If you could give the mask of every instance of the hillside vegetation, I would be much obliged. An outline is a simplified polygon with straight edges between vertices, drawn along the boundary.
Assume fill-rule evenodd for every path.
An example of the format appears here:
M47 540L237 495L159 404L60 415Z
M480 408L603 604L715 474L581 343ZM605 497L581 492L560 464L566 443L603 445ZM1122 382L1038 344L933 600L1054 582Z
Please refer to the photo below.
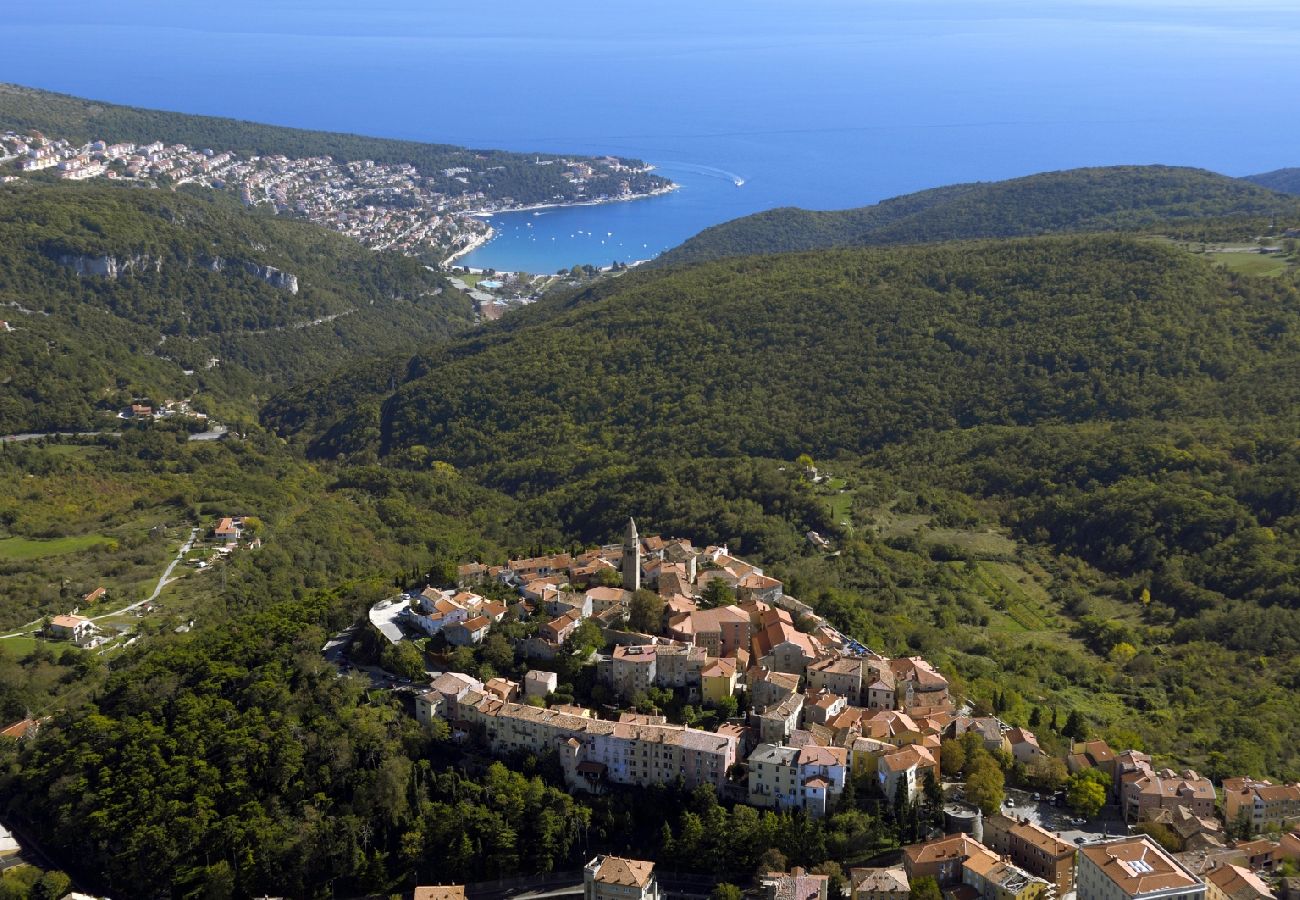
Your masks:
M812 211L794 208L773 209L709 228L658 258L655 265L701 261L732 256L832 248L1037 235L1060 232L1130 231L1224 217L1283 217L1300 223L1300 202L1260 185L1198 169L1160 166L1127 166L1079 169L1040 174L1000 182L953 185L898 197L867 207L838 211Z
M6 390L0 400L0 432L89 428L102 423L101 411L118 409L136 396L160 401L198 394L235 401L247 416L255 396L385 349L442 338L473 323L469 302L436 274L398 255L372 253L340 235L309 224L257 215L212 192L170 193L136 188L64 183L13 183L0 186L0 312L16 330L0 335L0 367L6 374Z
M409 360L402 386L384 396L357 396L349 391L350 377L313 392L310 411L291 393L271 405L271 421L301 432L311 454L394 453L418 443L450 462L509 489L550 487L591 457L653 458L659 455L780 457L860 453L927 432L992 424L1021 425L1205 413L1283 413L1294 392L1276 372L1300 350L1300 297L1294 285L1235 278L1183 252L1154 242L1111 237L1076 237L736 259L663 274L637 273Z
M1300 682L1300 503L1296 416L1300 291L1293 278L1257 279L1235 275L1162 241L1086 235L754 257L628 276L520 315L411 359L380 364L276 399L266 418L311 455L421 470L440 460L521 500L520 518L587 539L607 537L629 511L648 509L677 533L724 535L771 564L792 590L871 645L935 654L989 696L1011 685L1026 696L1085 710L1094 723L1140 733L1148 748L1217 771L1240 767L1296 772L1300 732L1286 711ZM851 492L821 499L799 487L792 461L805 452L850 475ZM821 560L797 536L810 527L844 542L841 556ZM990 520L1019 538L1014 557L979 536ZM1239 700L1227 705L1212 679L1231 680ZM790 524L746 514L752 499Z
M1300 168L1290 167L1256 175L1246 176L1246 180L1278 192L1295 195L1300 195Z

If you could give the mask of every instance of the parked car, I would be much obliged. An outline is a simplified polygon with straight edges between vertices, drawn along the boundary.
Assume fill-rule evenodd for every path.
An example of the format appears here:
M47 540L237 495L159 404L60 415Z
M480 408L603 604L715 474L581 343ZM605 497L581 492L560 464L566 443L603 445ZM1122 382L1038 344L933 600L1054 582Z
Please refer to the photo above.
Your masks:
M1013 798L1007 797L1004 804L1006 807L1011 808L1015 807L1016 804Z

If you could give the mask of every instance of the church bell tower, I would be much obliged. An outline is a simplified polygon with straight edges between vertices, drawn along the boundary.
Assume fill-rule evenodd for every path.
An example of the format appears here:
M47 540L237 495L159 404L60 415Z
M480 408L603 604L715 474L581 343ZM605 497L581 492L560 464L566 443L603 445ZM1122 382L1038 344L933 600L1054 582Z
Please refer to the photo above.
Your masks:
M634 592L641 587L641 546L636 526L633 519L629 518L623 544L622 569L622 583L623 589Z

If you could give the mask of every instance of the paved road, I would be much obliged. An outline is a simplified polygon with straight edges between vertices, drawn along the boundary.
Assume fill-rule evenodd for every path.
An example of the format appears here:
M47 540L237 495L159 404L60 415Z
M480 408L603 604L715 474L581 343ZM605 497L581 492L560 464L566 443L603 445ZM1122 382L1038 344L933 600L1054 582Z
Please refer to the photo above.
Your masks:
M156 599L169 581L168 580L175 568L182 560L184 556L192 547L200 530L195 526L191 531L188 539L181 547L177 555L168 566L158 581L153 592L148 598L129 605L119 610L93 617L92 621L126 614Z
M44 433L24 433L0 436L0 443L11 443L24 442L53 437L75 437L79 438L99 436L103 435L117 437L121 437L121 432L105 431L93 431L91 432L66 432Z

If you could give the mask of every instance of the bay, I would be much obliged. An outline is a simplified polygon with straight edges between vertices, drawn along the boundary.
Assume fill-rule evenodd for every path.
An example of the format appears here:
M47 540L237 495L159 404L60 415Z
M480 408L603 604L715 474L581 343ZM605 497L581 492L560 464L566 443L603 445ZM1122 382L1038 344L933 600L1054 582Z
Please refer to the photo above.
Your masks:
M468 264L535 271L646 258L717 222L780 205L839 209L956 181L990 180L1074 166L1153 162L1200 166L1239 175L1300 163L1300 117L1293 115L1300 82L1300 8L1280 0L1118 0L921 2L917 0L720 0L632 5L578 0L540 4L515 0L478 4L388 0L360 5L347 0L230 0L220 6L128 0L113 4L59 0L6 11L0 79L123 103L317 128L526 151L613 153L647 159L683 187L671 195L629 203L497 216L498 239L465 260Z

